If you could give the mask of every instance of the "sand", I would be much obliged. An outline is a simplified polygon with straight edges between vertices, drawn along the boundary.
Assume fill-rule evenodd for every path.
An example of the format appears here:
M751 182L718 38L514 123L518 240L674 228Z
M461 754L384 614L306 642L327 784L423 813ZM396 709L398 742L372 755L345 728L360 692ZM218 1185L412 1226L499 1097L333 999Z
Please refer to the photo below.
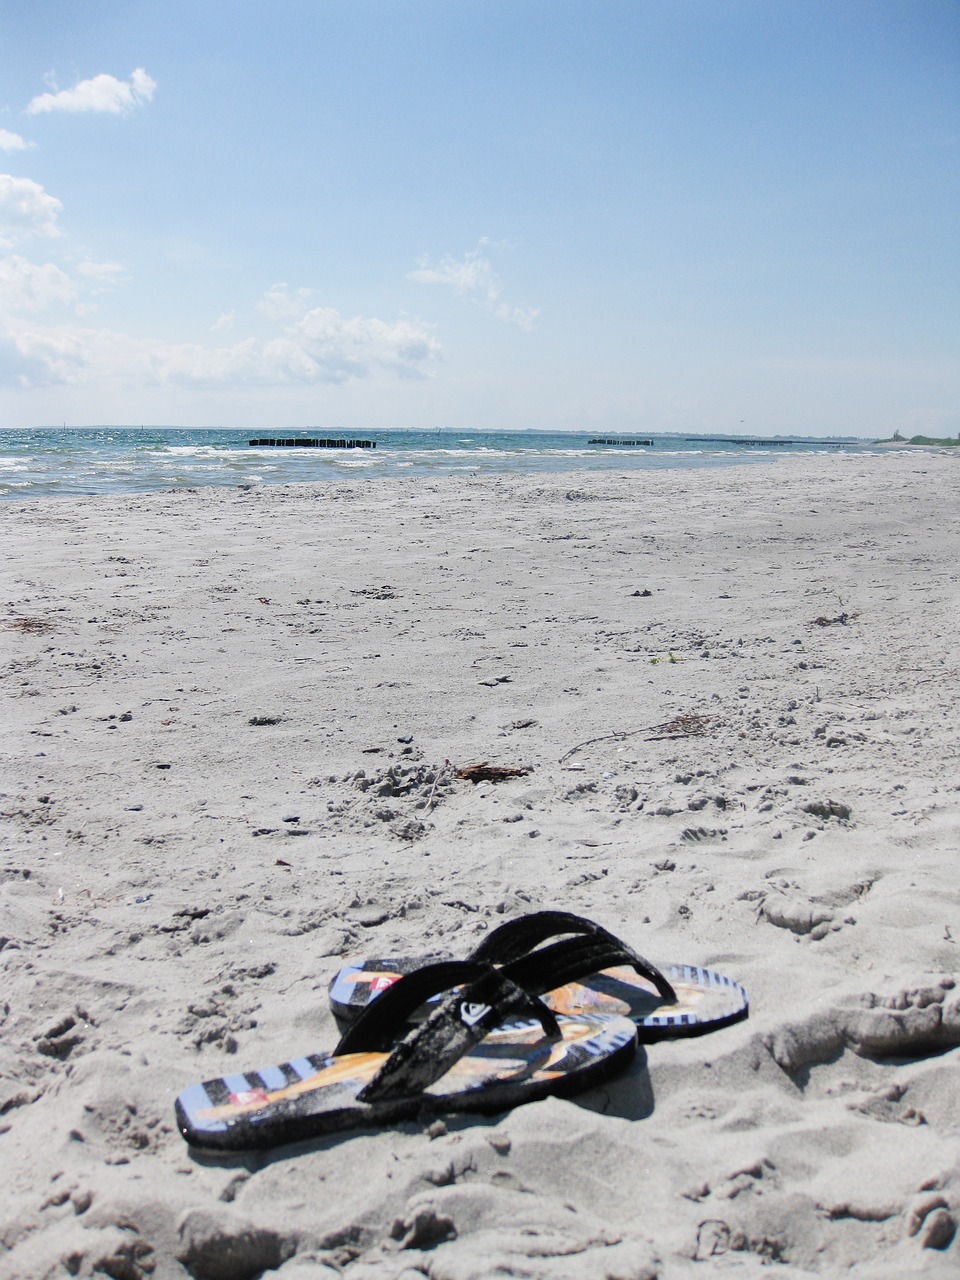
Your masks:
M960 458L913 454L795 459L713 470L395 480L5 503L0 509L6 553L2 649L4 722L0 880L0 1203L0 1275L401 1280L518 1276L547 1280L705 1276L955 1276L960 1258L960 899L957 870L960 847ZM698 1039L645 1046L623 1078L574 1100L547 1099L499 1116L405 1125L243 1157L198 1157L174 1127L173 1098L193 1082L335 1045L326 985L344 956L437 950L462 955L497 922L543 906L577 911L599 921L656 961L708 964L748 987L750 1020ZM482 761L531 772L499 783L457 780L454 769Z

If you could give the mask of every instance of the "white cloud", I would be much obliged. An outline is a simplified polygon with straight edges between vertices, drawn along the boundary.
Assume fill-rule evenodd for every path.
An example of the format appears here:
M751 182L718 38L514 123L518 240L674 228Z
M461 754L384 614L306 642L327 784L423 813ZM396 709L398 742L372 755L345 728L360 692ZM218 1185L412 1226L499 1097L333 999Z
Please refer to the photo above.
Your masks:
M25 387L89 385L106 379L134 386L178 386L201 390L251 386L279 386L339 383L370 377L384 371L400 377L423 377L441 352L428 326L405 317L393 322L368 317L343 317L334 309L314 308L274 337L264 340L251 337L227 346L209 347L199 344L172 344L149 340L135 340L121 333L67 325L42 327L12 312L0 320L0 385ZM35 280L38 295L45 281L49 295L56 293L55 276ZM69 282L65 276L61 286L66 294Z
M313 290L278 284L266 291L258 307L277 330L270 338L248 337L228 345L213 346L134 339L122 333L77 324L92 308L90 300L123 277L124 267L118 262L81 259L70 272L53 263L37 263L11 250L16 243L40 236L60 236L57 220L63 204L31 179L0 173L0 385L24 387L89 385L106 380L133 386L158 385L211 388L348 382L385 372L404 378L426 377L441 351L430 325L404 315L394 321L362 316L343 316L334 308L313 306ZM39 313L56 305L70 307L73 323L53 325L40 320ZM223 334L235 327L235 312L221 314L212 329ZM84 82L75 92L85 91L96 82Z
M21 151L33 148L35 144L26 141L19 135L5 129L0 128L0 150L8 153Z
M488 239L482 238L477 248L466 252L461 262L447 254L434 267L427 256L420 258L418 268L406 277L419 283L444 285L452 288L458 296L466 296L486 310L501 322L515 324L526 331L532 328L540 310L533 308L518 308L501 301L502 285L489 259L483 255L483 249L493 244Z
M374 318L355 317L343 318L335 309L317 308L307 312L298 323L288 331L292 339L319 368L330 374L356 372L362 376L372 365L379 365L399 371L412 372L439 354L439 345L424 325L405 319L390 323Z
M157 84L141 67L133 71L129 81L123 81L104 73L79 82L73 88L41 94L33 99L26 108L28 115L61 111L73 113L88 112L124 114L152 100Z
M0 385L24 387L79 385L83 382L88 361L82 335L68 330L52 328L39 329L28 326L0 325Z
M182 384L196 387L238 384L340 383L369 376L382 369L404 377L420 377L439 356L441 347L425 324L405 318L392 322L358 316L347 319L331 308L311 308L278 336L265 341L249 338L228 347L208 348L193 344L156 346L146 355L151 380L166 384Z
M76 286L66 273L54 264L34 264L19 255L11 254L0 258L0 311L7 313L35 313L43 310L53 303L70 303L76 298L77 292Z
M0 173L0 247L6 247L15 242L35 235L58 236L60 232L56 225L57 216L62 209L62 202L45 192L42 186L30 179Z

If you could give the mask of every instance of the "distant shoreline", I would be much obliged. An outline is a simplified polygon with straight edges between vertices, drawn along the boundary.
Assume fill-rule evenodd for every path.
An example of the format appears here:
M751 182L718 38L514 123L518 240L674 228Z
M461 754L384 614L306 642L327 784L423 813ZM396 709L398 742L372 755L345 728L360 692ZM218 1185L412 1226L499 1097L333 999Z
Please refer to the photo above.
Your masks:
M877 447L889 448L942 449L948 451L960 447L960 437L935 438L922 436L915 436L908 439L895 439L879 440L874 442Z

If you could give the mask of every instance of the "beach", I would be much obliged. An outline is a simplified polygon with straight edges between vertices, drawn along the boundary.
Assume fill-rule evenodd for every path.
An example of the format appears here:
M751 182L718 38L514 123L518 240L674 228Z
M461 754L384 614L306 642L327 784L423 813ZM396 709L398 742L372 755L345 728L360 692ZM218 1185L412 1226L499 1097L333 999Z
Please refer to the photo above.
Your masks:
M14 501L0 505L4 544L3 683L0 1058L0 1277L253 1278L628 1280L705 1276L955 1276L960 1260L960 727L960 460L947 453L792 458L712 470L451 475ZM345 957L466 953L499 922L546 907L576 912L602 924L655 962L706 965L747 987L750 1019L698 1038L644 1045L624 1075L575 1099L544 1099L505 1114L400 1124L243 1156L198 1156L175 1128L174 1097L194 1082L334 1047L339 1036L326 987ZM476 783L456 772L484 761L512 775Z

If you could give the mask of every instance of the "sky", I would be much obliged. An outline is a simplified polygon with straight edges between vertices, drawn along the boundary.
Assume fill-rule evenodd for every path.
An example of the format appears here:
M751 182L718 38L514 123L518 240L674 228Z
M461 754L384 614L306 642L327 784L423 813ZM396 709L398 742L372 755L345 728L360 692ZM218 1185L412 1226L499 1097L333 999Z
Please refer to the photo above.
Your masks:
M270 0L42 0L0 0L0 426L116 425L705 431L753 435L954 435L960 426L960 0Z

